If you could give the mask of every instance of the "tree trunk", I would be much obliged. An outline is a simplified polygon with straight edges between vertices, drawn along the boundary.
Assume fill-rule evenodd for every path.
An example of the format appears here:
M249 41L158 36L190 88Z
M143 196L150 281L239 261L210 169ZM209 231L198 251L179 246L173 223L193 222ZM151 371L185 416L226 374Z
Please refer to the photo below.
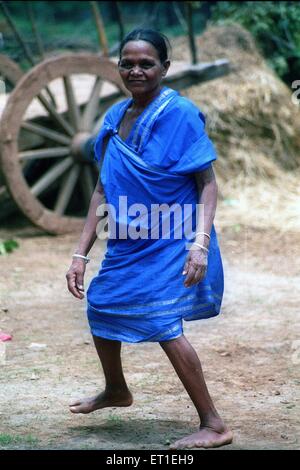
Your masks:
M198 60L197 59L197 55L196 44L194 35L193 22L192 17L193 9L192 2L187 2L185 3L186 17L187 21L188 29L189 44L191 53L192 60L192 64L197 64Z

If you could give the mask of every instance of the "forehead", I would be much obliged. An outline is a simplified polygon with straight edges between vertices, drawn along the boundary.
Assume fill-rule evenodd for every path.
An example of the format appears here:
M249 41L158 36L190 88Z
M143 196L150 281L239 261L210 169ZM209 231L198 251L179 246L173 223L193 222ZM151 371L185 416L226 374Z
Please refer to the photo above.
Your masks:
M136 40L132 41L128 41L125 45L122 50L121 57L124 58L133 58L159 60L159 56L157 51L155 47L150 43L146 41L142 40Z

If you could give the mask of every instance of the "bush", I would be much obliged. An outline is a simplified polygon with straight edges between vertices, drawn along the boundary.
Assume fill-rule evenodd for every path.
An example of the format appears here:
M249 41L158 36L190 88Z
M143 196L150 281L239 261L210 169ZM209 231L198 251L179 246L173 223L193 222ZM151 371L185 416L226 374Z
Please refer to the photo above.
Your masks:
M227 24L231 22L237 22L249 30L254 37L258 46L270 65L278 74L282 79L290 85L292 81L299 78L300 62L300 2L286 2L262 1L254 2L250 1L240 2L233 2L223 1L217 2L211 7L211 15L210 22L216 24Z

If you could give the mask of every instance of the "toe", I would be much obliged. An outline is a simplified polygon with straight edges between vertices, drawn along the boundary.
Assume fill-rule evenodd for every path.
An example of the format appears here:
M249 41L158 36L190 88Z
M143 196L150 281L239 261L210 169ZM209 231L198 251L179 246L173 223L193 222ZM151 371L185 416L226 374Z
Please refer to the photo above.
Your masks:
M70 408L69 408L71 412L75 413L79 413L81 412L80 405L76 406L70 406Z
M185 445L186 447L186 442L182 441L178 441L173 445L175 445L175 449L184 449Z
M170 445L169 448L173 450L179 449L178 448L178 443L179 443L177 440L176 442Z
M192 442L187 442L189 443L186 443L185 447L190 449L191 448L196 447L196 443Z
M80 405L81 401L80 400L76 400L76 401L70 403L69 405L70 407Z
M195 443L195 447L199 448L204 447L204 443L200 441L199 441Z

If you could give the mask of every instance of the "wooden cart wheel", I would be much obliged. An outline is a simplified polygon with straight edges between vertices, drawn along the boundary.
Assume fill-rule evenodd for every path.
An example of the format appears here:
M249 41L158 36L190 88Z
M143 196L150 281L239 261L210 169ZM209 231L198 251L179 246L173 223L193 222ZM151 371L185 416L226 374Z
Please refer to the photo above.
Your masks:
M15 62L5 55L0 54L0 77L4 83L5 87L3 90L1 85L0 93L7 92L14 88L14 87L23 75L23 72L16 62ZM0 169L0 208L1 206L0 214L0 218L6 215L11 213L14 209L15 205L11 199L4 183L4 178L2 174L1 167Z
M98 177L98 169L94 161L83 151L88 139L97 134L106 111L117 100L124 99L128 93L121 80L116 64L110 60L95 54L75 53L48 59L37 65L22 77L9 97L1 119L0 136L1 148L0 155L3 173L11 196L24 214L35 224L50 233L59 234L71 232L82 228L89 201ZM25 133L43 138L38 148L22 151L22 139ZM52 106L45 91L46 86L57 96L58 110Z
M15 62L8 57L2 54L0 54L0 74L3 78L5 82L7 80L9 84L14 86L20 79L23 75L23 72L16 62Z

